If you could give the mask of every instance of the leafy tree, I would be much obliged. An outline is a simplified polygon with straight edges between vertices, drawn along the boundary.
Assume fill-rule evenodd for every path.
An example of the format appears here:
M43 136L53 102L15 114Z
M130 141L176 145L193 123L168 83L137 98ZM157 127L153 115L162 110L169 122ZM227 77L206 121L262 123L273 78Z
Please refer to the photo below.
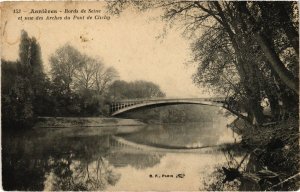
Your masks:
M107 92L109 86L118 76L117 71L112 67L106 68L102 61L90 57L81 53L75 48L68 44L56 49L56 51L50 58L52 80L54 88L53 90L53 94L55 98L56 115L80 115L86 116L95 115L99 115L106 111L104 105Z
M52 80L55 86L57 86L62 93L64 94L71 93L72 89L74 89L74 81L75 71L81 67L85 61L85 57L76 49L70 45L69 44L65 44L65 45L56 50L56 52L50 57L51 71Z
M2 126L5 128L9 128L11 129L16 127L20 127L22 128L31 126L32 121L34 117L32 101L33 99L33 94L32 90L30 86L30 82L28 78L25 78L17 74L17 63L9 62L2 60L2 73L1 77L2 81L2 96L1 98L2 106L1 110L2 114Z
M145 81L140 80L140 81L127 82L125 81L116 81L110 86L109 95L113 99L111 100L128 99L151 98L160 97L165 97L165 93L161 91L160 87L157 85L151 82Z
M19 47L19 60L16 62L9 62L2 60L2 103L3 125L6 127L27 127L31 126L35 117L40 114L40 112L44 110L42 103L46 104L44 101L45 91L46 87L44 86L45 78L43 71L40 46L34 37L30 38L25 30L21 30L21 39Z
M133 94L136 98L140 98L165 97L165 93L164 93L161 91L159 86L151 82L150 82L139 80L140 81L135 81L131 83L130 84L130 88Z
M158 8L164 10L162 18L169 22L171 26L176 23L182 25L184 29L183 34L195 40L192 46L194 53L194 62L198 63L198 69L193 78L195 83L201 86L207 86L216 93L227 95L227 104L225 107L232 112L245 120L259 124L267 121L261 105L262 100L266 99L270 102L272 118L277 120L281 118L292 111L292 115L297 115L297 107L293 107L288 103L298 103L298 42L299 37L297 27L298 19L298 5L294 2L211 2L189 1L155 1L151 2L137 1L116 1L108 3L108 8L112 13L119 14L127 7L134 6L143 11L152 8Z
M299 79L292 74L286 67L280 58L280 54L275 50L272 41L267 37L262 28L264 26L256 21L261 18L255 18L251 13L249 9L247 3L241 2L236 5L241 12L248 31L252 32L256 40L264 54L264 55L269 62L271 67L277 74L284 83L298 94L299 94L298 90L298 86ZM284 28L285 32L288 36L291 44L295 44L295 42L298 42L298 37L299 35L291 35L289 32L293 31L296 34L296 29L292 26L292 22L287 13L285 7L280 4L274 4L273 8L274 12L277 12L277 15L280 21L287 24ZM264 11L266 11L265 9L261 9L262 15L263 16L265 15ZM300 53L295 53L298 55ZM297 51L297 48L294 50Z

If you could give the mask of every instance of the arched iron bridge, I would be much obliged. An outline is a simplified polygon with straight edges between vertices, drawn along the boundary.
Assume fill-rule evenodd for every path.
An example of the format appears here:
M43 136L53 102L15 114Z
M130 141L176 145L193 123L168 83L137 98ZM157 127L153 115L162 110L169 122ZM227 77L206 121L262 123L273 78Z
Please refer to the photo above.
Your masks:
M126 112L146 107L151 107L168 105L189 104L206 105L217 106L222 107L225 101L225 97L215 97L213 98L162 98L157 98L141 99L137 99L123 100L112 102L110 105L110 112L111 116L116 116Z

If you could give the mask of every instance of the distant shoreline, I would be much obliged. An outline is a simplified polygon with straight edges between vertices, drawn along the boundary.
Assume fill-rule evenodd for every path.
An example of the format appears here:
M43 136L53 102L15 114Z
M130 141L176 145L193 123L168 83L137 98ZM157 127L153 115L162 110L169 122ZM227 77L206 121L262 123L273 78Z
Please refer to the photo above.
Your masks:
M56 128L87 127L106 127L125 126L137 126L144 125L146 124L136 119L124 119L116 118L96 117L38 117L37 123L32 127L36 129L45 128Z

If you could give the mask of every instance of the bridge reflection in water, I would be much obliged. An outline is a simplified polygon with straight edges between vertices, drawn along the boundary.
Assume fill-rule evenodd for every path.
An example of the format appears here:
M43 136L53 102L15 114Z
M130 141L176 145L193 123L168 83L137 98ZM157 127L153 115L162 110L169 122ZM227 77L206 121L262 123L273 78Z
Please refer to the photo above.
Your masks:
M155 153L188 153L209 154L214 154L223 150L228 146L226 145L219 145L200 147L169 147L164 148L162 147L158 147L142 144L137 143L130 141L118 136L110 136L108 137L107 138L107 143L110 150L110 152L127 153L136 153L141 154L146 153L144 154Z
M227 123L232 121L231 118L225 117L221 115L215 115L217 116L210 121L202 122L172 124L166 124L148 125L132 133L121 133L112 135L107 139L109 139L108 143L110 150L116 151L120 150L121 152L146 153L184 153L211 154L223 151L224 148L228 147L228 144L239 140L231 129L226 129Z
M156 98L142 99L138 99L124 100L116 101L110 104L110 112L111 116L116 116L122 113L133 110L146 107L150 107L169 105L189 104L208 105L214 106L218 106L222 107L225 101L225 97L216 97L212 98Z
M174 169L168 165L174 165L174 159L177 163L175 168L188 176L179 182L194 183L190 190L196 190L200 188L200 179L213 171L206 168L212 167L212 163L216 165L225 161L222 149L226 148L226 143L234 143L229 140L223 141L227 134L231 138L231 130L224 127L225 122L218 120L216 124L212 122L176 125L153 125L141 128L129 127L127 131L125 126L119 129L110 127L106 128L90 127L63 129L35 129L26 134L12 137L4 137L5 147L3 151L3 157L2 164L5 186L12 189L37 191L48 190L100 190L108 190L115 191L123 189L130 190L138 190L133 187L140 183L146 183L150 184L139 190L150 190L155 184L149 182L149 173L157 173L163 170L166 173L173 173ZM171 189L169 184L154 189L161 190ZM172 190L184 190L173 186ZM126 183L130 180L134 183ZM188 186L181 183L180 186Z

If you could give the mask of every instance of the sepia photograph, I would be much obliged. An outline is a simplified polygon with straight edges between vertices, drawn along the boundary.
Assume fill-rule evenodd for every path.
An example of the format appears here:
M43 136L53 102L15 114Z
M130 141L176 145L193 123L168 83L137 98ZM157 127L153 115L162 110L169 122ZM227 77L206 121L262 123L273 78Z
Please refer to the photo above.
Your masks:
M104 0L97 1L0 1L1 38L1 186L3 191L296 191L300 189L299 112L299 1L197 1L169 0Z

